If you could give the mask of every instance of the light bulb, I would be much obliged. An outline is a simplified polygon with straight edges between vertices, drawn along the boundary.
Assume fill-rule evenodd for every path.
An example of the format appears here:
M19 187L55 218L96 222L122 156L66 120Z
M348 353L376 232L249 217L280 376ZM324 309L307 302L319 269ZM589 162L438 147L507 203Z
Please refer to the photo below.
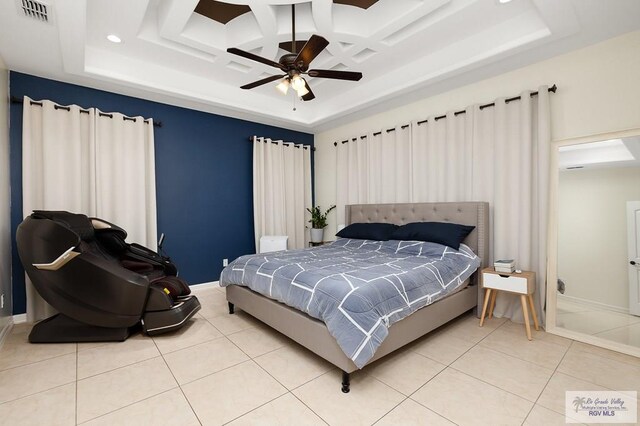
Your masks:
M306 87L306 84L299 89L296 89L296 91L299 97L302 97L309 93L309 91Z
M290 84L288 78L284 78L284 79L280 81L280 82L276 87L282 94L286 95L288 91Z
M291 84L291 86L296 90L298 90L305 87L305 82L303 78L298 74L297 74L292 77Z
M108 40L114 43L121 43L121 38L114 34L109 34L107 37Z

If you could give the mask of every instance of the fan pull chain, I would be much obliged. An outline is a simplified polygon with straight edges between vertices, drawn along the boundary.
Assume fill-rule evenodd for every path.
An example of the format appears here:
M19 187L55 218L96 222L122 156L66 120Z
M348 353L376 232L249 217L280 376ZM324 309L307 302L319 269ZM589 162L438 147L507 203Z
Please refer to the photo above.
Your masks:
M296 107L296 99L297 97L295 93L294 92L293 99L293 111L295 112L297 110Z

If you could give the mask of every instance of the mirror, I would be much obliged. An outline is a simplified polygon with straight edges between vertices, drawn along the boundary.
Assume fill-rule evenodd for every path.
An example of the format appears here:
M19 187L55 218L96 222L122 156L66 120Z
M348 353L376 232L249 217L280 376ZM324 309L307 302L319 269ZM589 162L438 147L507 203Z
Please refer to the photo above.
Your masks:
M617 350L637 354L640 349L640 134L625 133L556 143L552 163L552 211L550 241L555 250L555 264L550 269L548 292L555 294L547 302L555 298L555 315L551 315L556 332L580 340ZM548 310L553 308L553 303L548 303Z

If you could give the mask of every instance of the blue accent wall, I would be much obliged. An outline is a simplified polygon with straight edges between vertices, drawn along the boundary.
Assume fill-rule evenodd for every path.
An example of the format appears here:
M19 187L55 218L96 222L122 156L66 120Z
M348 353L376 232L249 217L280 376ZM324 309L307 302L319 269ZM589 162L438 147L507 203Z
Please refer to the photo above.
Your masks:
M117 111L126 115L150 117L163 123L161 128L155 128L155 139L158 235L165 232L166 238L163 248L179 267L181 276L192 284L218 280L224 258L232 260L241 255L255 252L253 220L252 179L252 144L248 142L248 137L254 135L286 140L313 146L314 135L173 106L55 81L15 72L10 72L10 95L21 98L26 95L35 100L48 99L63 105L76 104L86 108L96 107L103 111ZM15 244L15 232L22 219L22 104L12 104L10 109L11 213L13 248L12 258L13 308L14 314L24 313L26 306L24 271L20 262Z

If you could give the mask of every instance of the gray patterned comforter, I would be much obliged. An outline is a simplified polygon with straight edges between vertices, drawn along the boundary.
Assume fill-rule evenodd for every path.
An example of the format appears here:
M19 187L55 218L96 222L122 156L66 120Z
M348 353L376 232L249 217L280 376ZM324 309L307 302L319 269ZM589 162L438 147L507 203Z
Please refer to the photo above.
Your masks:
M388 334L388 327L419 309L462 288L464 282L480 265L480 259L466 245L461 245L459 251L435 243L411 241L379 241L340 239L331 244L313 248L243 256L230 263L223 271L220 278L220 286L241 285L300 310L324 322L331 334L348 357L360 368L369 361Z

